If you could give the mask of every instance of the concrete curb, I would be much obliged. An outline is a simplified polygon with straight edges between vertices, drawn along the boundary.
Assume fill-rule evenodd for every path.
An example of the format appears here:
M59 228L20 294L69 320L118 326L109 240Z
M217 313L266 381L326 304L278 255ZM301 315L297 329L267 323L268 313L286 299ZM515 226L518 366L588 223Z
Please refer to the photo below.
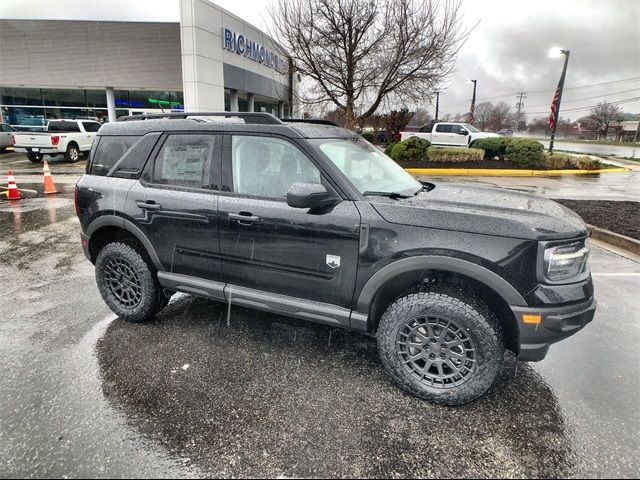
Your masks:
M635 255L640 255L640 240L638 240L588 224L587 227L590 237L591 238L612 245Z
M452 168L407 168L404 170L413 175L420 176L424 175L445 176L482 176L497 177L502 176L519 177L528 176L571 175L630 172L632 170L622 167L617 168L612 168L592 170L527 170L505 169L466 169L462 168L458 169Z

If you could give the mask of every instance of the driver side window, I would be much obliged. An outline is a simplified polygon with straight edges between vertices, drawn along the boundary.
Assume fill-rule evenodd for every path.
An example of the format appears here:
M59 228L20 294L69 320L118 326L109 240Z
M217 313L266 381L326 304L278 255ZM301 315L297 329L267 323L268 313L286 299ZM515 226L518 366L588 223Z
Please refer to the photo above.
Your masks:
M285 198L290 187L295 183L321 183L321 173L315 166L297 147L286 141L277 138L267 137L233 135L232 140L232 163L233 191L237 193L254 196L277 198Z

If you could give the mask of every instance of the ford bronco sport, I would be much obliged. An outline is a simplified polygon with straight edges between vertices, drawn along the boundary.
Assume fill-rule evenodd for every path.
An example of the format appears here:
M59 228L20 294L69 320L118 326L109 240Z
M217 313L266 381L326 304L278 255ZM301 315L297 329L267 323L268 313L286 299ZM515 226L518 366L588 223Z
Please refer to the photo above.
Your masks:
M97 284L107 306L122 318L136 323L147 320L162 310L176 291L375 335L382 363L399 386L418 397L453 406L477 399L489 389L499 375L507 348L524 361L543 360L551 344L576 333L592 320L596 306L588 262L587 232L583 221L567 208L539 196L471 184L421 183L356 134L323 121L282 121L265 113L179 113L126 117L100 127L85 173L76 186L76 204L85 254L95 265Z

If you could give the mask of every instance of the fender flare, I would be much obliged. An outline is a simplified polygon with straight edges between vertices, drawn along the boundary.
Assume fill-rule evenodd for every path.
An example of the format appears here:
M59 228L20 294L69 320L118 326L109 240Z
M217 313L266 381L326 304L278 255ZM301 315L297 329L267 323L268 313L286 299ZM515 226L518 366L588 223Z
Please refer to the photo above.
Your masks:
M502 277L486 268L471 262L453 257L439 256L417 256L399 260L384 267L374 274L367 282L358 297L356 310L362 313L370 311L370 306L375 296L384 285L398 275L410 272L425 270L442 270L467 276L485 285L493 290L505 300L509 305L518 306L527 306L526 301L518 291Z
M113 215L103 215L94 220L87 229L86 234L89 238L89 242L92 236L98 229L109 226L118 227L132 234L143 245L150 257L154 265L158 271L164 271L156 252L151 243L142 230L129 220Z

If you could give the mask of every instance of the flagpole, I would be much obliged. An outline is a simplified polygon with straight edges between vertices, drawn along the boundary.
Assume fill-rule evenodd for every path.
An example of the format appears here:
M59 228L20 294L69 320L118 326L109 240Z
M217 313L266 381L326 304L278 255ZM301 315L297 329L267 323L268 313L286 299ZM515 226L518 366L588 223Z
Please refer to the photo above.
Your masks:
M551 136L549 149L549 153L553 152L554 143L558 122L559 124L560 112L560 107L564 86L566 74L570 52L569 50L560 50L560 53L565 56L563 68L558 87L559 92L556 107L555 119L553 125Z

